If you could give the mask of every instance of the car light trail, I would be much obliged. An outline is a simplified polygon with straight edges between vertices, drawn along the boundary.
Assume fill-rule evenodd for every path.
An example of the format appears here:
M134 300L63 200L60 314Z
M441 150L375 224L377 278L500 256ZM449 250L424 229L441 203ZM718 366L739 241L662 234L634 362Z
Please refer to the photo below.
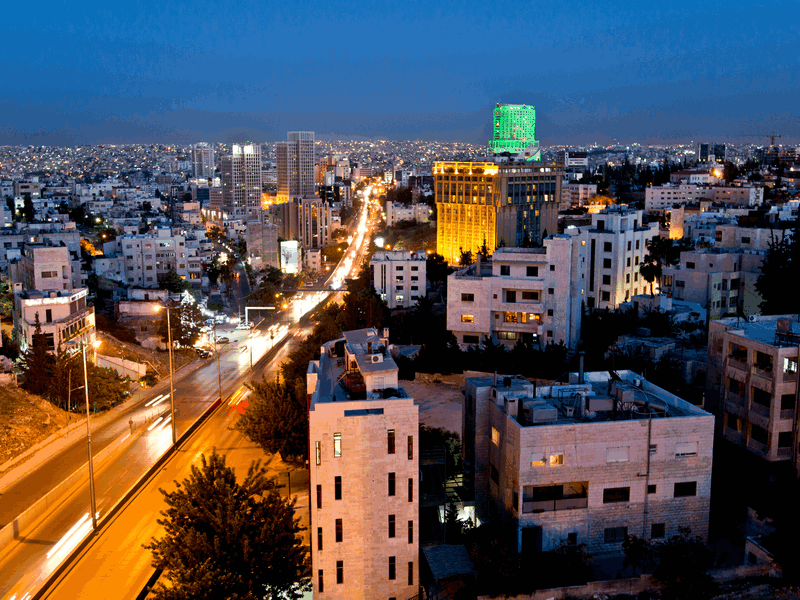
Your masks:
M164 417L162 415L147 428L147 431L151 431L152 430L162 421Z

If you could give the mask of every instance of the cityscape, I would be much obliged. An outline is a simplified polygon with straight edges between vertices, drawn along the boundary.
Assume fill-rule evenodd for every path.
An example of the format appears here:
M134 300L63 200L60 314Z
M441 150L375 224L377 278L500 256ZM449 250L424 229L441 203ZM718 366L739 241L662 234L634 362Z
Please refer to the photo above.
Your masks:
M524 17L501 5L243 7L103 6L90 20L58 7L34 16L15 6L3 28L9 52L8 85L0 118L0 599L534 600L631 599L800 600L796 544L800 534L800 308L792 281L800 281L800 122L797 117L796 32L781 26L793 16L781 2L745 9L735 5L644 7L619 1L603 8L535 7Z

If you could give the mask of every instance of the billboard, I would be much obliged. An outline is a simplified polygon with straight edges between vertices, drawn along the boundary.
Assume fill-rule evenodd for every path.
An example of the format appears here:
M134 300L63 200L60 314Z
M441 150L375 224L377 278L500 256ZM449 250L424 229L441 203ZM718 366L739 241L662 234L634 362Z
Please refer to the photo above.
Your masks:
M289 274L294 274L299 272L299 242L295 240L290 241L282 241L280 244L280 267L283 272Z

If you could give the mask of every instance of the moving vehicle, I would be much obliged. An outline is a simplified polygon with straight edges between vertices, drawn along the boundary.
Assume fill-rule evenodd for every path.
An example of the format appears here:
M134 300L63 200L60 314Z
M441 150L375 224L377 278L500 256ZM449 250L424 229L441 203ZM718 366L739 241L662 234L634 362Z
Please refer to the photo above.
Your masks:
M217 339L217 342L221 344L226 344L230 342L230 339L227 337L221 337Z
M205 349L197 349L197 354L199 358L201 358L206 359L211 357L211 352Z

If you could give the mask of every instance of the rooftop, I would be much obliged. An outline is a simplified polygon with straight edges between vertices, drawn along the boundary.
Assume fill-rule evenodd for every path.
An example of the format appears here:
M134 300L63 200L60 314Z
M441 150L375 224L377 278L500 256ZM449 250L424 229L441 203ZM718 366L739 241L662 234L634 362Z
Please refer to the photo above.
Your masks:
M734 333L751 340L776 347L797 346L800 342L800 314L792 315L776 315L770 316L752 315L747 318L730 317L717 320L716 322L724 324L729 329L729 333Z

